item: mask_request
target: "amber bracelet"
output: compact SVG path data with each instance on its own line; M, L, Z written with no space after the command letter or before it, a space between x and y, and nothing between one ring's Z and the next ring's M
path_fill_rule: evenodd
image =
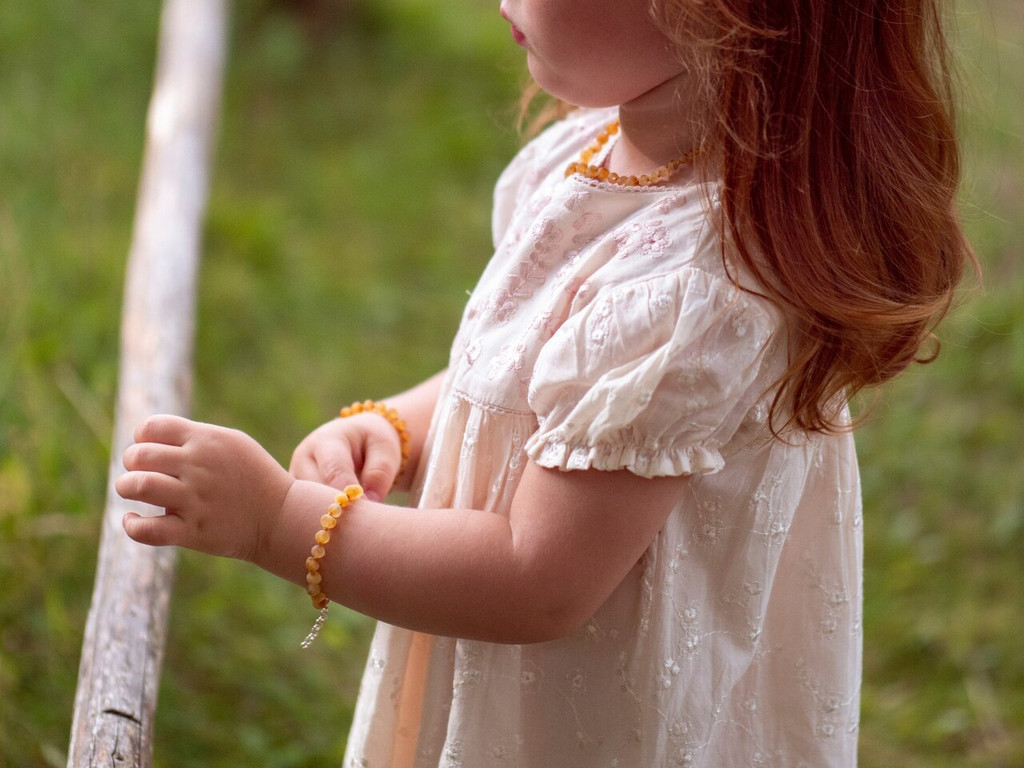
M399 435L400 443L401 461L399 475L404 471L410 455L410 435L407 429L407 423L400 418L396 410L385 405L371 400L366 400L341 409L340 417L345 418L364 413L374 413L383 417L392 425Z
M321 590L322 577L320 570L320 561L326 554L325 545L330 541L332 529L336 527L344 509L351 503L363 495L363 488L358 485L349 485L337 496L324 515L320 518L321 528L315 535L315 542L306 561L306 572L307 592L311 598L314 608L320 609L320 613L309 633L301 644L302 649L308 648L318 635L326 620L330 600Z

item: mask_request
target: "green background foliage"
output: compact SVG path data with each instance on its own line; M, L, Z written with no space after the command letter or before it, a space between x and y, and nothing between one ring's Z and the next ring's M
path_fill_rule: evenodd
M519 143L513 127L522 62L491 2L410 0L240 0L232 9L231 52L204 244L195 375L195 416L250 431L284 463L296 441L347 401L397 392L442 367L465 298L490 254L489 197L494 180ZM0 399L0 767L64 765L81 640L90 597L109 452L116 378L120 297L152 77L159 8L157 0L36 0L5 4L0 27ZM987 276L942 327L943 355L883 390L859 439L865 486L866 581L862 761L865 766L1012 766L1024 764L1024 578L1024 443L1020 431L1024 409L1024 106L1024 7L1016 0L961 0L956 7L968 167L964 214ZM339 764L371 626L356 614L335 610L320 642L306 653L297 647L314 613L300 591L242 563L181 554L157 726L156 764L163 766L294 766Z

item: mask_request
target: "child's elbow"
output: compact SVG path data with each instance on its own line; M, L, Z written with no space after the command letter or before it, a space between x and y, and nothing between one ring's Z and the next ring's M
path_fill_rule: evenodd
M594 610L583 601L567 599L552 599L553 595L545 595L520 611L516 620L508 627L511 637L504 642L519 644L531 644L556 641L571 636L580 630L593 615Z
M526 642L551 642L566 638L580 631L590 618L591 614L583 615L576 613L569 612L548 617L546 622L538 629L537 639Z

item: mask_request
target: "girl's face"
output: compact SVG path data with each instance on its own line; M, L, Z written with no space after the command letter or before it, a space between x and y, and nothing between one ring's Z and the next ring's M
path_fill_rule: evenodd
M657 28L650 17L648 0L501 0L501 15L512 24L512 36L526 50L529 70L539 85L552 95L573 105L587 107L604 107L625 104L679 74L683 69L668 40Z

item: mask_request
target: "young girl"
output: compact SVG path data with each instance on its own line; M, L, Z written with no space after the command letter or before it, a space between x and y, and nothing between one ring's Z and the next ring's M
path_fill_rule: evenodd
M539 86L575 109L523 149L497 183L494 208L495 255L468 304L446 371L387 402L392 411L360 406L314 431L297 447L288 473L251 439L238 432L163 415L141 424L116 487L123 496L167 508L165 516L124 518L133 539L243 558L308 588L317 607L333 600L379 619L344 763L352 768L747 766L853 766L856 760L861 652L861 520L858 475L846 404L849 395L894 375L918 357L970 257L954 213L958 168L936 0L505 0L501 8ZM383 498L395 486L411 488L417 509L390 507Z

